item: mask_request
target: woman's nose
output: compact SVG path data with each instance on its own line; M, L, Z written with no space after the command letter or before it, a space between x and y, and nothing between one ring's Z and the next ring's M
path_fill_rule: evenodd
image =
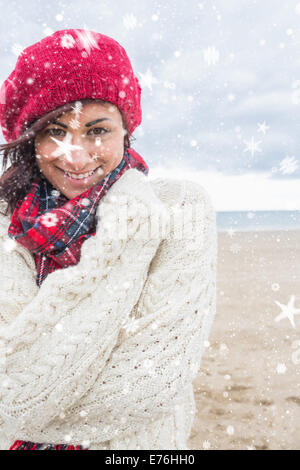
M87 143L83 137L75 137L73 136L71 140L71 159L69 159L71 167L78 171L84 170L84 169L88 168L91 163L91 157L89 153L89 149L87 147Z

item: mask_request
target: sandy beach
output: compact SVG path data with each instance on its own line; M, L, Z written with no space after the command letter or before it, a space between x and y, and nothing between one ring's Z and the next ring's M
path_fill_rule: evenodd
M197 412L188 445L190 449L206 449L251 450L268 449L273 450L300 449L300 314L294 316L295 328L287 317L275 322L275 319L282 311L275 301L286 306L294 294L294 307L300 309L300 230L293 231L236 232L231 236L225 232L218 232L217 312L199 372L194 384Z

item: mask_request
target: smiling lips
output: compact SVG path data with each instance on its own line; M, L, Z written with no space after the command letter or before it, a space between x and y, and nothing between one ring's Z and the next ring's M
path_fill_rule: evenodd
M61 169L62 168L56 167L61 171L62 171L67 178L73 182L78 181L78 182L81 181L86 183L98 169L101 168L100 166L95 169L89 172L80 174L70 173L66 171Z
M61 171L65 173L69 176L77 178L75 177L78 177L83 178L88 176L95 172L100 166L96 168L85 173L79 173L69 172L58 167L57 168L61 170Z

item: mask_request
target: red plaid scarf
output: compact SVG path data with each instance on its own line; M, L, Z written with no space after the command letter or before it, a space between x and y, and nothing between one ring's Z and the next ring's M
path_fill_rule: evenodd
M28 194L18 201L11 218L11 223L8 229L8 235L34 254L37 273L36 285L40 286L48 274L58 269L66 268L79 262L82 243L88 238L96 233L97 220L95 216L99 202L113 184L130 168L135 168L147 175L149 170L147 165L139 154L131 148L124 151L123 158L118 166L101 181L78 196L70 200L65 196L56 191L52 184L41 175L32 184Z

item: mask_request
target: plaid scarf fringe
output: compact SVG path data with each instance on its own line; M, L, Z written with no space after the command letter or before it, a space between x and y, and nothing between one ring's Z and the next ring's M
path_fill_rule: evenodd
M36 443L29 441L18 440L14 442L14 443L10 448L9 450L88 450L88 448L86 448L80 445L74 446L75 445L61 444L50 444Z

